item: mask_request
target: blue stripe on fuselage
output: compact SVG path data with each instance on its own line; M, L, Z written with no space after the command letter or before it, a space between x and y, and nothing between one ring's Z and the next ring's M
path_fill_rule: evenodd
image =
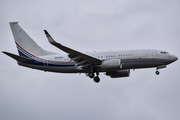
M39 60L38 62L37 60L31 58L35 58L30 55L28 53L25 52L25 53L22 52L19 49L21 48L18 49L19 55L21 56L32 59L33 61L28 64L32 64L32 65L44 66L45 65L45 63L43 62L43 60ZM55 63L54 65L52 62L50 64L48 64L48 66L52 66L52 67L72 67L72 66L75 66L75 63L68 64L67 62L65 65L64 63ZM28 56L26 54L28 54ZM31 56L31 57L29 57L29 56ZM26 53L26 54L25 53ZM46 64L47 64L47 63Z
M141 63L152 62L156 63L155 62L167 64L171 62L170 60L162 59L122 59L122 63Z
M29 58L31 57L29 57L23 53L19 50L18 51L19 55L23 57Z
M160 63L167 64L171 61L168 60L156 59L139 59L141 60L135 59L136 60L130 59L132 60L122 60L122 63L149 63L147 62ZM53 65L53 62L50 63L49 62L47 66L56 67L71 67L75 66L75 63L55 63L55 61ZM39 61L33 60L34 61L28 64L30 64L34 65L45 66L45 64L44 63Z

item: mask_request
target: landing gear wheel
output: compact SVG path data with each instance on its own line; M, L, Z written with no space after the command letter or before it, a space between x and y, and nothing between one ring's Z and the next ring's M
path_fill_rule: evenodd
M94 74L95 73L91 72L87 75L91 78L94 78Z
M159 75L159 71L154 72L157 74L155 75Z
M94 82L98 83L100 80L101 79L97 76L95 77L94 78Z

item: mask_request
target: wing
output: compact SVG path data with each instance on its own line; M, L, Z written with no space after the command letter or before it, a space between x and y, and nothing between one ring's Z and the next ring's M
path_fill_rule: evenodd
M94 65L98 65L101 64L102 61L101 60L90 55L88 55L84 53L82 53L67 47L62 45L61 44L56 42L45 29L44 31L47 37L49 42L53 45L65 52L69 54L68 55L69 58L77 63L76 65L81 65L82 67L86 67Z

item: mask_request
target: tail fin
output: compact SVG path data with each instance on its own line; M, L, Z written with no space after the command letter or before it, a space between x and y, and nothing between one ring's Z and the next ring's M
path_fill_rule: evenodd
M45 55L56 54L48 51L43 50L40 46L38 46L30 36L18 25L18 22L10 22L10 26L14 37L17 48L20 56L26 57L30 58L28 57L37 56L41 56Z

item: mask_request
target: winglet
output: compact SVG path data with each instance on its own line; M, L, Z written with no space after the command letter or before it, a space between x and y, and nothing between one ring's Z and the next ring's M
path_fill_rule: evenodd
M56 42L47 31L48 30L44 30L45 33L49 42L54 45Z
M8 22L11 24L18 24L18 22Z

